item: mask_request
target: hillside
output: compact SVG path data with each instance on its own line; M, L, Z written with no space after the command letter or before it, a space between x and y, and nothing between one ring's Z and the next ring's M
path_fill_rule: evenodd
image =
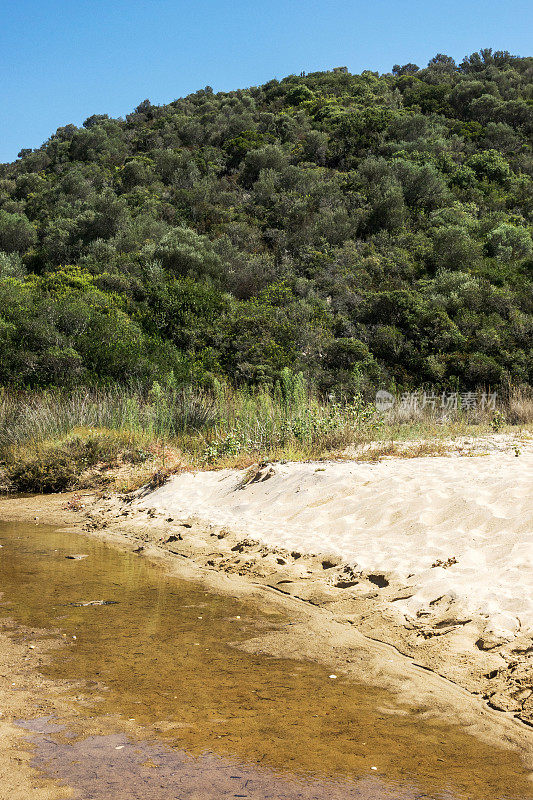
M410 63L383 75L368 71L353 76L345 68L271 81L263 86L216 94L209 87L162 107L145 101L123 120L93 114L79 127L67 124L36 150L22 150L16 163L0 165L0 383L27 387L133 380L144 384L173 371L179 380L209 383L214 375L242 384L273 383L284 367L303 371L320 390L349 392L374 387L471 386L533 382L533 60L484 49L457 63L439 54L423 70Z

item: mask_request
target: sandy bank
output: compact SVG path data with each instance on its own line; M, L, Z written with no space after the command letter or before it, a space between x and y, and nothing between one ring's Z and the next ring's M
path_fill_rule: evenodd
M434 615L436 603L457 619L474 614L485 618L493 640L507 641L519 634L533 636L533 446L518 456L507 453L494 453L485 457L393 459L374 464L356 463L308 463L269 465L244 484L246 473L229 470L178 475L143 501L156 510L178 515L189 513L231 529L273 547L309 554L338 556L358 574L379 573L383 578L410 590L409 596L396 600L397 607L410 620Z
M222 531L209 560L212 566L268 578L268 552L276 554L276 574L270 582L277 588L346 616L367 634L386 641L463 686L484 696L494 707L514 712L524 720L533 721L533 443L526 441L519 446L488 450L485 455L386 460L379 463L342 462L268 465L254 473L230 470L177 475L161 488L132 502L131 514L144 513L173 520L195 518Z
M526 441L515 456L515 445L489 450L487 455L389 460L374 464L349 462L268 465L260 470L206 472L178 475L154 492L141 491L133 497L56 496L0 500L0 518L59 523L83 529L146 556L162 559L168 568L205 581L217 591L267 593L280 598L296 623L273 635L250 643L255 652L283 655L290 653L330 664L359 680L367 678L400 694L416 713L444 716L488 741L519 745L527 763L531 764L531 729L517 723L533 724L532 529L533 446Z

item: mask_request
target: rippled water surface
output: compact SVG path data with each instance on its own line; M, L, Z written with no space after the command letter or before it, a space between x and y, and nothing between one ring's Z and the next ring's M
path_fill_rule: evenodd
M71 786L78 800L196 800L226 798L334 800L349 798L396 800L529 800L533 794L517 756L507 751L491 748L453 727L429 723L400 707L392 696L371 686L327 678L331 671L317 664L248 654L235 645L266 630L290 623L275 610L208 592L202 586L168 576L139 555L123 553L96 540L44 526L0 524L0 590L4 592L0 612L25 625L59 631L70 644L55 652L44 673L56 679L81 680L84 697L90 701L78 713L94 718L118 714L125 724L112 735L76 735L58 721L39 719L19 723L31 730L36 762L43 773ZM77 553L88 556L82 559L66 558Z

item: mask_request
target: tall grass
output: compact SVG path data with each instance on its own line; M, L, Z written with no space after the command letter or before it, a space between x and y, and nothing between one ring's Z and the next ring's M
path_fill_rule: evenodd
M305 450L340 446L356 439L362 429L379 423L374 407L358 397L343 403L323 402L310 391L302 375L285 370L279 383L272 389L268 388L235 390L217 382L209 392L190 387L178 388L170 381L164 385L155 383L149 392L121 387L94 390L48 391L31 393L0 391L0 460L18 446L62 438L79 429L129 431L149 438L163 447L167 445L180 446L195 460L213 462L223 456L234 456L244 452L267 454L288 446Z
M395 398L394 406L382 414L381 438L416 439L427 437L441 438L490 432L497 433L511 426L531 426L533 422L533 388L528 386L517 387L508 386L497 392L483 389L462 394L447 393L432 397L430 401L423 391L411 393L407 401L400 395Z
M38 392L14 392L0 388L0 458L15 445L63 437L78 428L93 429L123 430L148 434L154 437L176 435L186 432L210 427L214 423L216 414L213 398L189 388L179 391L171 386L161 389L156 383L150 393L144 393L140 389L119 387L100 389L79 389L66 392L57 390Z
M218 418L206 438L204 458L209 464L247 455L253 455L266 459L277 457L311 457L359 441L361 437L382 424L372 404L366 403L358 394L348 402L325 402L309 390L301 374L294 375L288 369L283 371L281 381L272 390L268 388L236 391L226 386L219 386L216 391L216 407L219 411Z
M498 408L478 402L474 407L451 407L444 414L438 403L413 402L409 404L399 402L382 414L357 394L348 401L321 398L307 386L303 376L285 369L277 386L238 390L218 382L209 390L176 386L172 377L163 385L155 383L149 392L136 387L18 392L0 389L0 461L13 486L36 489L42 480L42 486L73 485L75 473L101 465L149 463L151 469L167 470L177 466L246 466L256 461L282 459L311 459L344 451L351 445L437 438L502 430L506 424L529 424L533 422L533 393L527 389L510 389L498 399ZM54 465L61 464L58 477Z

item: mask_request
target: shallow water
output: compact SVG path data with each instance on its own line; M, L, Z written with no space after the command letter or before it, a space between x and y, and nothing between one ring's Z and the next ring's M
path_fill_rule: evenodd
M533 794L517 755L490 747L452 727L421 720L384 691L343 679L329 680L330 670L317 664L250 654L239 650L234 644L291 622L272 608L207 592L202 586L169 576L141 556L121 552L94 539L41 526L0 524L0 590L4 592L0 612L27 626L59 631L69 645L56 651L43 671L53 679L82 681L74 691L89 701L80 706L81 729L62 728L61 721L42 719L20 723L32 731L36 763L44 773L75 787L74 797L84 800L168 800L236 797L317 800L349 798L396 800L524 800ZM119 714L115 734L83 735L83 718L96 719ZM79 605L100 600L114 601L108 605ZM80 561L65 557L79 553L88 555Z

